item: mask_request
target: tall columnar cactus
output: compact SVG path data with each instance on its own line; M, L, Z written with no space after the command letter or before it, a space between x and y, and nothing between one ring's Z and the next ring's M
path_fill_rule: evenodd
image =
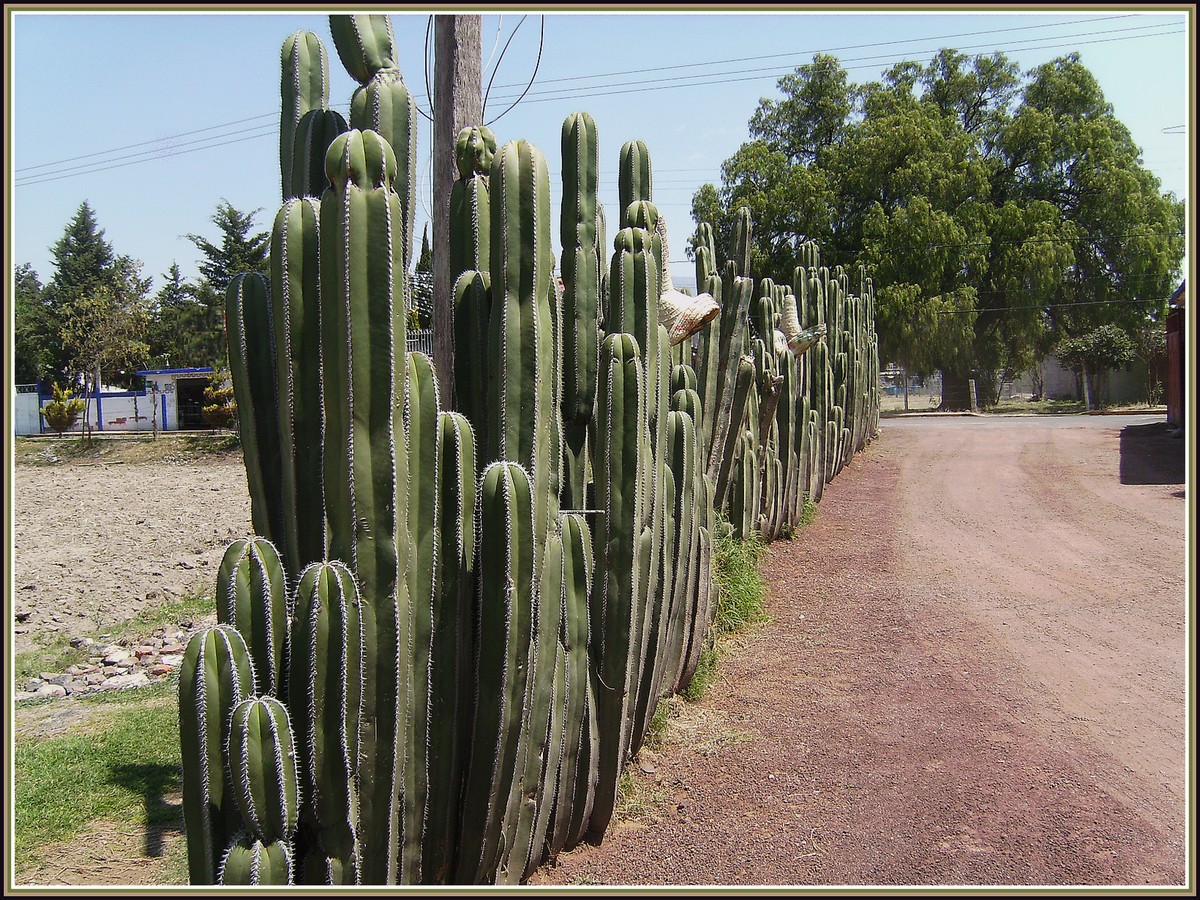
M217 618L220 623L234 627L246 641L253 660L259 693L267 695L285 694L285 687L289 613L286 579L277 550L269 541L261 538L235 540L226 548L217 576Z
M299 195L293 193L292 164L296 129L303 117L312 110L323 110L327 107L329 77L328 58L324 45L316 34L309 32L296 32L284 41L281 51L281 94L282 104L280 128L280 156L283 196L285 200Z
M326 543L321 451L323 420L323 400L321 394L320 343L320 205L314 198L287 199L276 216L270 244L270 270L278 404L277 427L280 443L280 503L284 532L284 561L289 577L294 581L306 563L325 558Z
M331 185L321 202L322 342L323 394L325 401L323 460L330 557L351 564L362 594L366 671L361 739L362 879L365 884L396 882L401 823L399 769L403 760L404 717L408 707L406 665L397 666L401 648L408 647L407 530L407 449L400 417L406 368L397 357L406 344L403 308L402 211L392 185L398 166L390 145L375 133L352 130L336 139L326 159Z
M226 850L241 826L224 759L231 713L244 699L255 694L254 672L250 654L241 636L231 625L219 625L199 632L189 641L180 670L180 738L184 748L182 785L184 821L188 847L189 879L192 884L218 883L221 864Z
M644 142L639 140L630 140L622 146L620 154L618 183L619 189L619 211L623 217L632 202L640 200L652 201L652 170L650 156ZM622 226L629 224L622 220Z
M533 481L535 562L539 572L548 527L558 514L557 499L550 486L559 480L551 470L560 464L551 454L552 430L559 428L553 393L556 368L550 280L553 266L550 247L549 178L544 156L525 140L506 143L494 157L490 179L492 222L491 265L492 308L488 350L489 375L485 459L515 462L525 467Z
M630 738L626 709L628 693L636 690L635 669L637 661L636 626L642 589L637 554L647 498L645 475L648 438L644 435L646 396L640 348L630 333L608 334L601 347L597 400L597 444L595 448L596 502L602 514L597 523L596 546L596 579L591 607L590 634L591 656L595 670L598 753L598 770L594 803L588 826L590 837L598 840L606 830L615 806L617 782Z
M599 321L602 263L598 251L599 215L597 198L599 161L597 131L591 116L585 113L574 113L567 117L562 128L563 194L560 221L560 238L563 248L562 273L565 290L563 301L563 369L562 414L564 445L564 480L563 503L566 508L583 509L586 505L586 440L593 413L599 346Z
M226 292L225 316L228 340L230 367L239 414L239 430L251 503L251 517L255 532L287 550L283 511L278 501L281 491L281 439L278 425L276 352L269 281L260 273L239 273L232 278Z
M564 123L563 294L552 284L548 176L542 154L523 141L499 149L485 127L460 134L452 239L458 412L442 412L429 359L405 352L404 293L414 211L415 108L400 75L388 16L331 16L338 54L358 83L348 125L328 108L324 54L315 36L295 35L283 47L281 173L287 199L272 234L272 281L242 275L228 294L231 350L257 537L231 547L219 584L223 623L190 646L181 681L181 733L190 748L183 793L194 882L368 884L425 882L514 883L584 836L598 841L611 820L620 770L640 744L660 693L692 678L712 613L711 551L721 502L739 525L773 535L800 505L801 469L823 484L861 444L868 425L874 347L869 296L852 297L845 272L820 269L815 249L804 247L792 295L765 279L752 306L749 213L739 211L737 259L718 269L711 228L698 236L697 286L724 303L702 338L699 378L660 322L661 294L671 291L665 229L651 198L650 158L639 140L621 149L621 220L611 267L605 266L604 213L596 201L596 125L583 113ZM801 356L795 319L810 336L827 325L830 345ZM597 514L594 552L584 515Z
M481 478L477 504L479 567L478 591L475 633L481 637L476 646L476 690L470 751L464 784L456 882L472 884L493 882L500 859L510 791L519 756L522 713L529 682L529 660L534 618L534 570L533 499L530 476L518 463L498 461L488 465Z

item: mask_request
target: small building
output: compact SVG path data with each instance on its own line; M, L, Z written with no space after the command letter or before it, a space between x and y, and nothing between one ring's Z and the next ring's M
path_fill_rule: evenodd
M1167 356L1168 360L1165 382L1165 396L1167 408L1167 422L1169 426L1180 429L1184 427L1185 379L1186 353L1185 334L1186 279L1176 290L1169 300L1169 310L1166 321Z
M87 418L93 430L103 432L198 430L208 428L202 417L203 395L213 371L211 367L144 370L136 373L145 379L145 389L134 391L100 390L83 399L89 400ZM39 410L54 397L39 385L17 385L14 409L14 430L16 435L32 435L50 433ZM81 432L84 426L82 417L69 433Z

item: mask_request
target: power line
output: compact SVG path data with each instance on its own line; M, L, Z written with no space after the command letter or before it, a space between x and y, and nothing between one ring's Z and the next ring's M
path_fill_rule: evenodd
M782 77L791 73L773 67L746 71L759 74L745 74L739 71L662 79L645 79L644 83L656 86L590 91L586 88L582 88L583 93L558 92L555 96L534 95L529 102L534 103L583 99L693 87L697 87L738 82L763 80L769 77ZM1181 30L1147 35L1131 35L1123 37L1049 45L1041 47L1006 47L1007 52L1018 52L1026 50L1048 50L1063 46L1073 48L1084 45L1142 39L1148 37L1169 36L1186 33ZM866 63L860 65L844 67L848 70L875 68L877 64ZM975 47L965 47L960 49L978 49L987 45L979 45ZM696 81L688 78L706 78L710 80ZM729 78L734 75L744 75L744 77ZM681 84L665 83L685 81Z
M545 26L545 17L541 16L541 26L538 53L533 72L525 89L517 99L499 115L486 124L490 126L502 118L522 101L534 83L541 63L544 46ZM499 64L497 63L497 71Z
M777 68L736 71L721 74L690 76L686 77L695 78L713 77L717 80L701 81L691 81L683 84L671 83L686 80L686 78L661 78L644 80L642 87L605 90L594 90L588 93L580 93L568 94L560 91L556 97L536 94L528 98L528 102L549 102L553 100L580 99L681 88L705 86L720 83L729 83L733 75L746 75L732 80L738 81L760 80L769 76L765 74L744 74L769 72L776 76L790 74L790 72L779 72ZM167 157L183 151L163 150L160 145L165 141L170 141L176 138L268 118L273 118L273 123L278 123L278 114L263 114L263 115L236 120L231 122L195 130L164 138L158 138L139 143L132 144L106 151L100 151L50 163L39 164L18 169L18 173L43 169L69 162L101 156L127 149L131 149L141 146L155 145L155 149L143 151L142 156L146 156L150 159ZM45 173L45 177L32 176L25 180L17 180L16 187L40 184L81 173L72 171L65 173L64 172ZM1180 31L1174 31L1155 34L1139 34L1082 43L1104 43L1184 33ZM939 38L925 38L902 41L878 42L874 44L856 45L864 47L889 44L912 43L918 40L938 40L951 37L968 36L979 34L986 34L992 32L972 32L959 35L946 35ZM1140 26L1136 29L1119 29L1108 32L1086 32L1082 34L1111 33L1115 31L1140 30L1155 28L1170 27L1169 23L1149 26ZM720 61L668 67L661 67L662 71L678 68L719 65L724 64ZM120 166L105 165L111 160L101 160L92 171L102 171ZM1053 44L1045 47L1030 48L1025 47L1007 48L1008 53L1026 49L1050 49L1059 45ZM238 137L227 141L213 143L208 146L215 148L239 141ZM1060 35L1046 40L1062 40L1079 35ZM587 76L578 76L592 78L611 77L620 73L611 73L611 75ZM1028 26L1025 28L1056 27L1052 25L1045 26ZM852 68L870 68L869 64L851 67ZM1026 29L998 29L997 32ZM958 49L977 49L985 45L977 45L975 48L967 47ZM527 96L523 94L516 99L518 103ZM554 79L550 81L565 81L574 79ZM532 85L532 79L526 89L526 94ZM264 124L256 127L261 128L268 127ZM992 48L999 52L1003 48ZM235 130L234 135L241 133ZM1079 44L1072 44L1068 46L1076 46ZM539 63L541 52L539 48ZM544 92L549 95L554 92ZM818 53L826 51L813 51ZM749 58L758 59L763 57Z
M1084 301L1012 307L992 307L973 309L947 309L931 311L934 315L955 314L965 314L985 312L1004 312L1085 306L1118 304L1131 305L1167 302L1169 297L1128 300L1112 300Z

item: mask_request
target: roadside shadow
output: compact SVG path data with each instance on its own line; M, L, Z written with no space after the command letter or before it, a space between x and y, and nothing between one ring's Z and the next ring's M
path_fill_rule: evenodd
M1155 484L1172 485L1185 483L1185 442L1181 439L1168 436L1168 428L1165 422L1125 426L1120 433L1120 483L1125 484Z
M144 856L152 859L163 856L165 834L172 831L183 833L182 803L168 800L168 795L178 795L181 785L181 773L177 767L158 764L133 764L115 766L110 771L110 782L141 795L143 799L146 827Z

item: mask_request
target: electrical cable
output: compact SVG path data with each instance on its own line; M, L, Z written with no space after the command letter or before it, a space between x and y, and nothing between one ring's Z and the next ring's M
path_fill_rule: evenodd
M518 105L524 98L535 81L542 57L544 46L544 33L545 15L541 17L541 28L539 42L539 47L534 69L529 82L522 94L503 112L498 116L486 123L489 126L500 120L505 115Z

